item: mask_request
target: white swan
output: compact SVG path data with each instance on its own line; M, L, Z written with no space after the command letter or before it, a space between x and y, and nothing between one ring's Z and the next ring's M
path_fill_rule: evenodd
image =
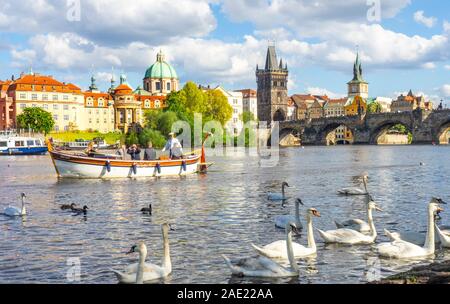
M370 232L370 225L366 222L364 220L358 219L351 219L343 222L339 222L335 221L335 224L337 228L347 228L358 231L362 233L366 233ZM369 202L374 200L373 199L369 194ZM369 215L369 208L367 208L367 215ZM367 207L369 207L369 204L367 204Z
M169 242L168 235L170 227L168 224L162 224L162 231L164 246L164 253L161 266L149 263L144 263L147 256L147 246L142 242L137 245L134 245L127 254L138 252L139 254L139 262L132 264L125 268L124 272L120 272L115 270L112 270L116 275L118 279L121 283L132 284L132 283L143 284L141 283L152 281L166 277L172 272L172 267L170 255Z
M227 265L230 269L233 275L238 276L276 278L296 277L299 276L299 269L294 257L292 245L292 231L296 229L295 223L291 223L286 226L287 236L286 245L290 267L284 267L269 258L262 256L255 258L248 258L239 260L235 265L224 255L222 255Z
M427 257L433 255L435 251L435 212L444 210L438 205L443 201L438 199L434 198L430 202L428 208L428 225L426 241L423 247L400 239L392 242L382 243L376 246L376 250L378 254L382 257L400 259L410 259Z
M314 208L310 208L308 211L306 218L307 218L307 226L308 246L306 247L297 243L292 243L293 253L295 258L302 258L310 256L316 254L317 250L316 245L314 238L313 226L312 221L312 216L320 217L320 213ZM252 245L259 254L269 258L275 258L288 259L287 247L286 240L280 240L267 245L261 248L253 244Z
M446 232L442 231L436 224L435 229L436 227L436 232L438 236L441 243L442 247L446 248L450 248L450 233L446 233L449 231L447 230Z
M286 200L287 198L285 195L285 187L290 187L288 183L287 182L283 182L282 185L282 192L280 193L272 193L270 192L266 195L268 195L268 199L274 201Z
M357 244L373 244L377 236L377 232L374 223L372 215L372 210L382 211L372 200L368 204L368 219L370 227L370 235L366 235L354 230L345 228L334 230L326 231L326 232L318 229L319 234L326 243L334 243L354 245Z
M358 187L348 187L338 190L338 194L347 195L367 195L368 193L367 187L368 177L369 176L365 175L362 178L362 180L364 188Z
M22 203L21 208L10 206L4 209L4 214L7 216L14 217L21 216L25 216L27 212L26 213L25 201L26 195L23 193L22 192L21 197Z
M303 226L301 222L299 213L300 205L304 205L301 199L297 199L295 203L295 214L294 216L290 215L281 215L277 216L274 218L275 222L275 226L278 228L285 229L286 225L291 222L295 222L297 229L303 229Z

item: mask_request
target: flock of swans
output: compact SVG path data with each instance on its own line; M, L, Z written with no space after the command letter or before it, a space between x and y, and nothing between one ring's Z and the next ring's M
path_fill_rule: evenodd
M296 259L308 258L317 254L317 248L314 233L313 218L322 216L316 208L308 208L306 214L307 246L292 241L292 234L304 229L300 219L300 206L304 206L301 199L296 199L295 204L295 215L278 216L274 218L275 226L285 229L286 238L263 246L251 244L256 254L255 257L246 258L235 261L230 260L226 255L222 256L232 275L239 276L270 278L281 278L298 277L300 273ZM441 205L446 203L440 198L432 198L428 205L428 227L425 239L419 234L384 231L391 241L378 244L374 246L376 253L381 257L395 259L410 259L425 258L434 255L436 242L440 242L442 247L450 248L450 227L439 227L436 223L436 218L442 210ZM348 195L363 195L368 198L367 207L367 222L360 219L351 219L340 222L334 221L337 229L325 231L315 228L325 243L332 243L350 245L367 245L376 243L377 234L372 211L383 211L377 205L367 189L368 176L362 176L363 188L357 187L345 188L338 191L339 194ZM120 283L141 283L154 281L169 276L172 272L169 242L169 231L174 229L167 223L161 226L163 242L163 255L161 266L146 262L148 251L144 242L140 242L132 247L127 254L135 253L139 254L138 262L130 265L119 271L111 269ZM4 215L12 217L26 216L25 200L26 195L22 193L21 197L22 203L21 208L8 206L4 211ZM286 201L285 187L289 187L288 183L282 183L282 193L268 193L267 198L272 201ZM64 210L69 210L86 214L87 206L77 209L75 204L60 206ZM152 215L152 204L147 208L142 208L141 213ZM282 264L285 260L289 262L288 267Z
M314 236L313 217L320 217L319 211L314 208L308 208L306 216L307 246L292 242L292 233L298 231L302 226L299 213L300 205L304 204L298 198L295 203L295 216L275 216L275 225L279 228L284 226L286 233L286 239L274 242L264 246L259 246L251 244L257 255L256 257L246 258L233 262L226 256L222 256L234 276L239 276L277 278L284 277L295 277L300 275L298 266L295 259L307 258L317 254L317 248ZM450 248L450 227L438 227L435 221L442 209L441 205L446 203L439 198L432 198L428 205L428 228L426 236L422 243L416 244L405 238L408 234L400 232L393 233L385 230L386 235L390 238L390 242L375 244L375 251L380 257L394 259L422 259L434 255L435 249L435 231L442 246ZM351 219L340 222L334 221L337 229L325 231L316 228L319 235L325 243L329 243L349 245L371 245L375 243L378 236L373 217L373 211L382 212L367 189L368 176L364 175L362 179L363 187L349 187L338 190L338 194L347 195L363 195L368 198L367 207L367 222L360 219ZM268 200L286 200L285 187L290 186L286 183L282 183L282 193L268 193ZM289 268L281 264L285 260L289 260Z

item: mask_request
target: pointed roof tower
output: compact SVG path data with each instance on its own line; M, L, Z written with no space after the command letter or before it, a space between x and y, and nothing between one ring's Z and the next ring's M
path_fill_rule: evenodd
M277 70L278 68L277 62L278 63L277 57L276 50L274 45L270 45L269 44L266 58L266 62L265 69L268 70Z

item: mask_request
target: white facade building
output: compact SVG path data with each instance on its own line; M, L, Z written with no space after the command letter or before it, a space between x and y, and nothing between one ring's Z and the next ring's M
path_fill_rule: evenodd
M233 107L232 117L230 121L226 123L226 127L231 134L238 135L240 134L243 128L242 113L243 115L243 93L234 91L228 91L220 86L215 89L222 92L226 97L229 103Z

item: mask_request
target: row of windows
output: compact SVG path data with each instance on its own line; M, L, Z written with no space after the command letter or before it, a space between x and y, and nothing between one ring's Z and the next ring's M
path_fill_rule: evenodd
M103 123L106 124L108 123L108 120L105 118L104 117ZM89 124L92 124L93 122L92 118L89 118ZM97 125L98 124L100 124L100 120L98 117L96 120ZM111 119L111 123L114 124L115 120L114 122L114 119Z
M64 115L63 117L64 121L69 121L70 119L69 115ZM59 117L56 113L55 115L54 113L53 118L56 122L57 121Z
M161 91L162 86L161 83L162 82L155 82L155 90L157 91ZM145 88L146 90L151 92L152 91L151 86L151 84L150 83L146 83L146 87ZM168 82L166 84L166 91L171 91L171 84L172 83Z
M34 108L39 107L41 107L46 110L48 110L50 105L46 104L41 105L33 104L30 106ZM61 105L55 104L54 103L52 107L54 111L55 110L59 110L60 106ZM20 109L24 109L28 107L27 104L20 104ZM69 105L63 105L63 110L68 111L69 109Z
M27 98L27 94L25 93L20 93L19 95L19 99L24 100L28 99ZM49 95L47 94L42 94L41 99L41 100L45 101L49 100ZM51 97L53 101L57 101L60 100L59 97L59 95L55 94L53 95L51 95ZM31 100L38 100L38 94L31 94ZM69 96L67 95L63 95L62 100L67 101L69 100ZM74 98L75 102L77 99L76 95Z

